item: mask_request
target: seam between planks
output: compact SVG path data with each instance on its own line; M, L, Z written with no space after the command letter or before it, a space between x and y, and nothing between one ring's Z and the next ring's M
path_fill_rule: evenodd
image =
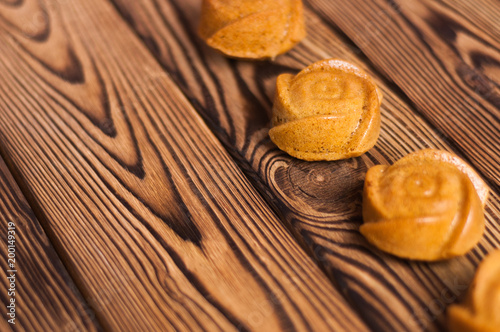
M34 214L55 252L58 258L64 267L71 280L76 287L82 301L86 306L89 316L93 317L94 321L97 323L97 327L104 331L108 331L110 328L106 328L106 324L100 320L94 309L87 300L90 296L85 292L85 288L81 286L79 278L75 278L74 274L70 266L66 265L70 260L64 255L65 251L60 248L58 242L53 240L55 236L50 227L46 227L48 223L46 217L39 206L31 191L25 182L18 169L14 164L9 156L5 151L3 144L0 143L0 156L4 161L13 178Z

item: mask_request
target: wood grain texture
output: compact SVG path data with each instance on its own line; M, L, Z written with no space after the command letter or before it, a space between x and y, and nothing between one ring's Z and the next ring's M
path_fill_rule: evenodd
M0 331L101 331L92 311L84 301L49 241L40 224L10 173L2 158L0 158L0 227L1 235L0 258L0 268L3 272L1 281L2 289L0 296L3 309L0 327ZM15 316L12 324L7 323L8 318L6 308L11 302L11 298L15 300ZM6 277L14 275L13 288Z
M475 1L459 1L461 13L457 12L455 5L434 0L416 1L391 0L335 2L320 0L310 0L309 4L328 21L342 30L380 70L398 85L416 106L416 110L423 115L450 140L485 177L498 192L500 188L500 110L500 54L499 19L482 20L489 15L478 13L472 6L488 11L492 7L490 17L500 10L499 2L482 0L483 6L477 5ZM468 13L476 13L476 17L471 17ZM464 20L464 14L470 18Z
M446 138L437 131L408 103L407 99L394 92L390 84L367 67L357 49L347 46L347 41L334 32L329 24L311 10L305 10L309 36L291 52L271 62L249 62L226 59L205 46L196 35L200 1L160 1L152 0L137 2L114 0L117 8L138 33L228 149L268 199L279 210L298 238L306 243L332 280L344 293L372 329L379 331L400 331L443 330L445 307L460 297L470 281L475 268L485 253L500 246L500 226L499 196L494 192L487 206L488 231L476 249L464 257L433 264L403 261L384 254L370 247L357 231L361 222L361 190L366 170L375 164L388 164L415 150L431 147L453 150ZM375 148L362 157L336 162L306 162L294 159L277 150L267 137L276 77L283 72L296 72L312 62L328 57L337 57L354 62L373 74L384 93L381 136Z
M49 229L65 264L104 328L113 331L230 330L367 330L366 326L353 312L310 257L306 255L179 91L109 3L95 0L49 1L26 0L22 2L0 2L0 73L0 138L6 154L26 182L26 187L44 214L44 227Z
M481 36L485 35L497 40L500 40L500 22L497 20L500 15L500 6L496 0L479 0L475 1L465 0L459 0L455 1L447 0L440 0L436 2L447 7L451 12L455 12L454 16L462 20L467 21L467 27L475 26L474 33Z

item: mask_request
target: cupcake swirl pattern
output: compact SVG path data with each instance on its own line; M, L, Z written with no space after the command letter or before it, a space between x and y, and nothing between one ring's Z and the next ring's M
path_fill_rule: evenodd
M231 57L255 59L272 58L289 50L298 42L305 37L305 32L302 0L203 0L199 30L199 34L209 46Z
M487 186L471 168L457 157L449 153L436 150L424 150L406 156L391 166L380 165L373 167L367 172L363 194L363 216L364 222L360 230L367 240L383 251L405 258L421 260L438 260L464 254L477 244L483 233L485 225L483 208L487 195Z
M359 156L374 146L380 131L380 106L382 99L382 94L370 77L358 68L347 62L335 59L330 59L317 62L306 68L296 75L286 74L280 75L277 80L275 101L273 108L272 128L269 133L271 139L280 149L297 158L305 160L336 160Z

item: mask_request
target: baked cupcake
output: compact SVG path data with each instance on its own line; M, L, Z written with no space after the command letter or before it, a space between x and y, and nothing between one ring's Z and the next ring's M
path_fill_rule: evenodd
M305 32L302 0L203 0L199 30L200 37L205 40L208 45L228 56L240 58L257 59L272 58L287 51L305 37Z
M448 310L448 322L449 330L453 332L496 332L500 331L500 249L487 256L479 266L473 281L469 289L464 303L457 305L452 305Z
M391 166L380 165L370 168L366 175L363 196L363 217L364 223L359 229L369 242L384 251L400 257L428 261L444 259L464 254L476 245L482 236L485 226L483 207L488 195L488 188L475 171L458 157L448 152L429 149L413 153L399 160Z
M338 59L330 59L317 62L307 67L296 75L282 74L277 79L275 100L273 108L272 127L269 133L270 138L280 149L297 158L310 161L319 160L338 160L358 156L364 153L374 146L378 138L380 130L380 106L382 99L382 94L370 76L352 64Z

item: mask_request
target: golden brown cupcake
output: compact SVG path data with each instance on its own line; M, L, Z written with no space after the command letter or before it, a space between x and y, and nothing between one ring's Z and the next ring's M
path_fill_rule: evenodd
M460 305L452 305L448 310L448 324L450 332L496 332L500 331L500 250L497 250L486 257L479 267L477 271L464 303Z
M363 215L364 223L359 230L369 242L384 251L400 257L419 260L438 260L464 254L477 244L483 233L485 225L483 208L488 194L488 188L475 171L458 157L448 152L428 149L416 152L401 159L391 166L378 165L369 169L366 176L363 194Z
M338 160L358 156L364 153L374 146L378 138L380 130L380 106L382 99L382 94L373 81L366 73L350 63L336 59L330 59L317 62L304 69L295 76L290 74L283 74L278 77L276 87L276 94L273 109L272 123L273 127L269 132L271 140L282 150L294 157L305 160Z
M206 42L210 46L229 56L233 57L254 59L271 58L290 50L294 45L305 37L305 32L302 0L203 0L199 30L199 34Z

